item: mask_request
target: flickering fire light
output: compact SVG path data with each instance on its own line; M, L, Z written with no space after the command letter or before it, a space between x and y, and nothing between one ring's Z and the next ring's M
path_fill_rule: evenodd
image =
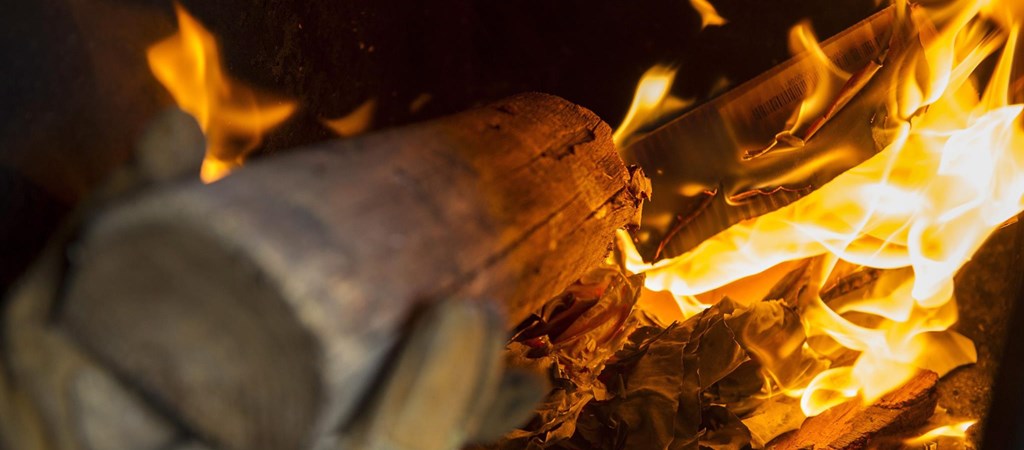
M701 27L705 28L709 26L718 26L723 25L728 22L726 19L719 15L714 6L707 0L690 0L691 6L700 14L702 21Z
M679 101L673 102L669 90L676 76L676 69L667 66L655 65L646 71L639 82L633 99L627 114L620 125L613 134L613 139L618 145L622 145L626 138L634 134L640 126L670 112L674 109L680 109L687 106L690 102Z
M878 154L793 204L726 229L682 256L647 265L625 235L620 236L630 270L647 273L646 289L671 292L679 302L679 320L705 308L696 296L791 261L812 258L813 276L797 305L809 340L804 344L834 365L785 393L800 397L803 411L809 417L854 397L870 403L905 382L922 369L944 374L956 367L977 361L973 342L949 328L958 320L953 278L992 232L1024 210L1024 135L1019 118L1024 105L1011 103L1011 72L1022 17L1012 1L960 0L946 6L896 4L896 26L914 26L921 50L899 61L885 106L891 114L883 121L863 124L886 138ZM837 69L817 44L808 26L801 24L792 31L791 48L810 54L816 65L814 88L781 135L794 135L841 100L835 95L851 76ZM877 283L863 294L845 296L827 303L817 294L844 274L861 267L885 270ZM999 60L986 82L978 68L992 54ZM788 151L800 151L802 140L775 138ZM838 364L841 355L857 354L851 364ZM635 130L642 118L631 117L630 127Z
M147 58L153 74L168 90L180 108L195 117L206 136L207 148L200 175L201 179L208 183L218 180L240 165L246 156L259 145L265 133L288 119L297 108L297 103L263 93L230 78L223 67L217 44L212 34L179 5L175 4L179 32L155 44L148 49Z
M944 7L895 2L893 26L913 28L917 50L883 64L894 64L886 98L877 106L888 113L883 119L862 124L876 133L877 154L791 205L732 226L679 257L646 263L625 231L617 235L626 265L632 273L645 273L648 293L669 293L679 309L660 318L666 322L684 319L708 308L716 290L725 289L734 300L753 301L799 261L809 261L809 286L795 302L807 339L798 350L812 353L832 366L792 383L781 383L769 364L764 366L765 392L799 397L802 413L810 417L856 397L867 404L894 390L923 369L942 374L978 360L973 342L950 328L958 321L953 278L991 233L1024 210L1024 155L1017 150L1024 142L1020 119L1024 105L1011 103L1012 70L1022 15L1010 0L958 0ZM153 72L182 109L196 117L208 140L201 176L204 182L216 181L238 166L259 145L264 134L291 117L298 104L259 92L226 75L214 37L178 5L179 33L151 47L147 55ZM880 61L871 61L858 72L843 71L819 43L809 22L802 22L790 29L790 52L811 61L805 97L769 145L745 152L746 159L768 157L777 152L798 152L833 115L847 104L867 81L879 73ZM642 75L627 115L613 136L621 147L646 126L683 109L693 102L669 94L678 69L658 64ZM864 269L883 271L872 287L825 301L819 294L849 274ZM343 137L358 134L370 126L376 105L372 98L347 116L322 122ZM707 0L690 0L706 27L727 23ZM963 432L973 421L930 431L917 440ZM992 56L998 59L993 72L984 78L979 67ZM740 285L755 296L734 295ZM833 154L849 151L839 144Z
M905 440L905 443L909 445L921 445L936 441L942 437L962 439L966 437L966 433L977 421L973 420L969 420L953 424L940 426L927 431L919 436Z
M176 2L175 9L179 27L178 33L155 44L148 49L147 58L153 74L170 93L179 107L196 118L207 140L206 154L201 167L200 177L203 182L210 183L222 178L244 163L245 159L261 144L264 135L291 117L298 108L298 102L260 91L230 77L226 73L215 36ZM322 119L323 125L341 137L350 137L363 133L371 126L378 101L370 98L345 116Z

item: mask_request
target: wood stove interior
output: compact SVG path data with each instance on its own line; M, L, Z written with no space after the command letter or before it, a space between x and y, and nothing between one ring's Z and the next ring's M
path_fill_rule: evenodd
M368 131L383 130L442 117L522 92L537 91L556 95L589 109L612 125L623 119L639 77L655 63L679 68L673 94L700 103L767 70L788 58L787 30L801 19L809 19L820 37L832 36L880 9L870 0L744 2L737 0L715 0L716 8L730 23L701 30L699 15L685 1L473 1L274 0L205 2L184 0L180 2L218 38L229 74L256 87L296 100L302 107L281 126L267 134L252 156L255 160L338 138L320 119L345 116L370 101L375 105ZM100 186L134 159L137 140L151 119L173 102L147 69L144 49L175 30L172 2L161 0L46 0L16 3L3 20L9 32L4 41L6 67L0 158L0 289L8 293L80 206L102 194ZM1021 292L1022 232L1016 223L997 231L958 276L959 321L954 328L977 343L978 363L955 370L938 383L938 404L951 415L983 419L963 445L1010 449L1023 438L1016 430L1024 419L1020 389L1021 360L1015 346L1015 331L1024 326L1014 305Z

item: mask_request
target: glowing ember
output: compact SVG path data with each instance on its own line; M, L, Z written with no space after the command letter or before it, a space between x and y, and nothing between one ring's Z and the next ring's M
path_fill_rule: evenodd
M973 342L949 329L957 320L953 278L992 232L1024 210L1024 134L1019 122L1023 105L1010 104L1011 67L1019 31L1018 15L1010 15L1012 1L961 0L942 10L898 4L897 20L919 31L920 49L897 61L887 103L888 118L871 125L883 146L880 153L791 205L727 229L680 257L645 265L626 236L620 238L630 271L647 272L646 288L671 293L679 304L679 319L707 307L696 300L700 295L795 260L812 259L810 282L799 299L786 299L797 303L811 349L832 362L853 353L853 363L821 371L802 388L791 388L785 393L801 397L801 407L809 417L854 397L870 403L925 369L944 374L958 366L977 361ZM803 128L837 102L836 93L849 77L831 63L805 25L797 25L790 38L793 48L807 53L818 64L813 89L781 135ZM818 293L845 273L861 268L886 269L872 288L826 301ZM1003 51L984 91L979 96L977 66L1001 47ZM640 88L630 118L643 94ZM789 150L799 151L799 140Z
M943 437L962 439L966 437L966 431L977 422L973 420L955 424L942 426L933 429L915 438L908 439L904 442L909 445L921 445L934 442Z
M691 6L700 14L702 21L702 29L711 26L720 26L726 24L727 20L720 16L712 4L707 0L690 0Z
M181 7L175 4L179 28L178 33L151 46L147 52L148 61L153 74L168 90L180 108L196 118L207 138L207 149L200 176L207 183L215 181L241 165L246 155L260 144L263 134L288 118L296 109L296 103L261 94L227 76L221 62L216 41L210 33Z

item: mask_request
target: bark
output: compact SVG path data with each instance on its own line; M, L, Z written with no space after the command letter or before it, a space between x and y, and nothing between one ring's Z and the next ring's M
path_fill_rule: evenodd
M227 449L300 448L321 442L347 422L377 377L411 312L423 303L451 296L489 303L505 313L510 327L605 257L615 230L635 219L642 194L611 144L609 127L589 111L550 95L524 94L478 109L430 122L263 159L212 185L189 183L142 195L90 224L77 249L58 323L100 360L196 433Z

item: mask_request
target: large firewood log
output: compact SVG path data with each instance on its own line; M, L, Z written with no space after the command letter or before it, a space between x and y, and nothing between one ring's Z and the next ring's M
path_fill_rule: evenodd
M505 314L509 328L605 257L616 229L635 221L643 192L640 174L631 174L619 159L607 125L589 111L552 96L526 93L474 110L430 122L262 159L209 186L194 182L158 188L101 215L87 226L76 246L55 323L118 377L186 428L226 449L307 448L358 415L364 396L375 383L412 310L435 299L457 297L490 303Z

